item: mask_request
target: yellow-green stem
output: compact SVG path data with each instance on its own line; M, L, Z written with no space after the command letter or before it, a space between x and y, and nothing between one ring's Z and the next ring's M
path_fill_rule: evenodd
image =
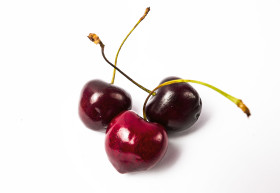
M147 120L146 113L146 106L147 102L149 99L152 93L153 93L158 89L164 86L166 86L172 84L186 82L196 83L202 85L203 85L212 89L219 93L227 98L239 107L248 117L251 115L249 110L245 104L243 103L241 99L238 99L219 89L207 83L202 82L200 81L184 79L176 79L178 80L173 80L165 82L161 84L151 91L145 101L143 107L143 117L146 121Z
M150 7L149 7L147 8L146 9L144 15L143 15L132 29L125 38L121 44L117 52L115 59L115 64L113 65L117 66L117 61L119 53L123 45L127 39L134 30L138 25L146 16L150 10ZM111 83L112 84L114 84L115 77L116 71L116 69L114 69L112 78Z

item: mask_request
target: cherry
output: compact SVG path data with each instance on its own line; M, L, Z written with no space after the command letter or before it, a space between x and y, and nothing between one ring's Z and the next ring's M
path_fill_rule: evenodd
M156 122L162 125L169 131L181 131L187 129L193 125L198 119L201 113L202 103L198 93L189 83L181 83L177 84L172 84L159 88L155 96L153 96L147 105L146 110L147 119L152 122ZM165 79L159 84L172 80L181 79L177 77L169 77Z
M86 126L91 129L95 130L99 130L106 129L110 121L117 115L123 111L131 109L131 95L121 88L105 82L101 80L92 80L87 83L82 90L80 99L79 108L79 114L81 119ZM92 36L88 36L92 41L101 46L102 50L102 54L105 60L108 61L104 53L104 45L97 35L93 34Z
M163 157L167 149L168 143L168 138L165 129L160 125L156 123L151 123L146 121L142 118L132 111L125 111L114 118L110 123L106 132L105 143L105 149L108 157L110 161L117 171L121 173L140 171L149 169L156 165Z
M110 84L100 80L93 80L88 82L84 87L82 91L79 108L79 114L81 119L87 127L91 129L96 130L106 129L110 121L116 116L123 111L131 109L131 95L121 88L113 85L115 77L115 70L117 70L132 82L147 92L149 93L152 92L136 82L116 67L118 54L125 40L124 40L119 49L116 56L115 62L115 66L107 59L104 53L104 48L105 46L98 36L96 34L90 33L88 38L96 44L100 45L103 57L107 63L114 67L113 78ZM145 18L149 11L149 8L147 8L144 14L130 32L127 36L126 39L143 19Z
M125 90L121 88L105 82L101 80L90 80L84 87L82 91L79 107L79 114L81 119L86 126L91 129L96 130L106 129L110 121L117 115L123 111L131 109L131 98L130 94L125 91Z
M157 120L157 122L163 122L161 123L164 127L173 126L168 130L178 131L186 128L195 122L199 116L201 109L201 101L197 93L193 88L188 85L181 84L189 82L198 84L203 85L210 88L214 90L222 95L227 98L239 107L249 118L250 114L251 116L249 108L244 104L242 100L234 97L223 91L209 84L200 81L184 79L176 79L176 77L170 77L165 79L162 84L153 89L146 99L143 106L143 116L146 121L147 119L147 112L149 112L151 117ZM152 100L148 108L146 108L147 103L151 95L159 88L159 91ZM190 118L181 115L180 112L187 112L186 114L191 116ZM191 108L190 112L184 108L180 108L180 105L186 108ZM178 85L177 87L171 87L173 84ZM177 115L179 118L175 119ZM163 89L165 86L167 89Z

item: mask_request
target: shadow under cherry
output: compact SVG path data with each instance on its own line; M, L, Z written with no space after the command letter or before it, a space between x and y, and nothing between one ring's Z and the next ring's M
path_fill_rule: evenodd
M150 172L158 172L172 167L176 163L179 158L181 154L181 148L177 146L173 139L174 139L195 133L196 132L202 128L204 128L205 124L209 121L211 115L206 112L204 112L204 114L203 112L195 125L194 125L190 128L184 131L175 133L168 133L168 137L173 140L172 141L170 140L169 141L168 148L166 153L164 157L155 167L150 170Z
M148 171L151 172L158 172L164 170L165 170L172 167L177 161L180 156L181 152L180 148L176 146L176 144L169 142L167 151L164 157L163 158L155 167Z

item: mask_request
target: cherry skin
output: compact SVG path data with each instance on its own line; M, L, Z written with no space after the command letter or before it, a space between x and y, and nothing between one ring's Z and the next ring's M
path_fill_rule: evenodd
M162 87L158 89L156 95L151 98L151 99L147 104L146 111L147 119L152 122L156 122L160 124L166 128L168 132L171 131L180 131L185 130L192 126L198 119L201 113L202 103L198 93L190 84L186 83L175 83L177 84L172 84ZM169 77L165 79L159 84L165 83L163 82L179 79L181 79L177 77Z
M106 132L105 142L105 146L106 152L110 161L115 168L118 172L123 173L139 171L146 170L151 168L162 159L167 149L168 143L168 139L167 134L164 128L160 125L156 123L151 123L146 121L142 118L132 111L125 111L113 119L110 123Z
M112 119L120 113L127 110L131 109L131 95L121 88L111 84L105 82L100 80L90 80L84 87L82 91L79 106L79 114L81 119L86 126L91 129L96 130L103 130L105 131L108 125Z

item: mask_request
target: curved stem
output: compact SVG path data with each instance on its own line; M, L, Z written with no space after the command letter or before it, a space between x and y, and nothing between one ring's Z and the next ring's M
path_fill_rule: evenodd
M200 84L208 87L223 95L224 96L237 105L248 117L251 115L249 110L245 104L243 103L241 99L238 99L219 89L207 83L202 82L200 81L184 79L176 79L178 80L174 80L165 82L158 86L154 89L152 91L148 96L145 101L143 107L143 117L146 121L147 120L146 113L146 106L147 102L151 95L151 93L153 93L158 89L164 86L177 83L188 82Z
M154 91L152 94L151 91L148 89L147 89L141 85L139 84L127 75L121 70L117 67L112 64L106 57L104 51L105 46L98 36L96 34L90 33L88 37L88 38L96 44L99 44L101 48L102 55L106 62L119 72L129 80L137 86L143 90L150 94L155 95Z
M117 52L115 59L115 66L117 66L117 61L119 53L123 45L127 39L134 30L138 25L146 16L150 10L150 7L146 8L144 15L143 15L132 29L125 38L121 44ZM114 84L116 69L116 67L113 72L113 76L111 82L111 84Z

